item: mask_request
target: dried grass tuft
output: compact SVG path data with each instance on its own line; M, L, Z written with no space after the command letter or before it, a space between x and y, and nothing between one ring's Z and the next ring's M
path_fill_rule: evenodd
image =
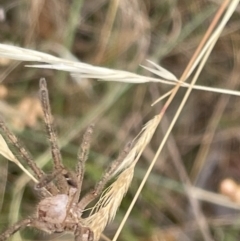
M93 208L90 216L85 219L86 225L90 227L94 233L95 239L98 240L102 232L108 223L112 221L114 218L117 210L132 181L135 166L141 155L144 149L151 139L158 125L160 120L159 114L149 121L147 123L142 129L138 136L137 135L137 140L134 146L114 174L116 174L122 171L122 173L118 176L116 181L112 185L107 188L96 205Z
M112 221L114 218L116 214L116 212L119 206L131 183L133 177L134 171L134 164L131 165L131 166L126 169L120 174L115 182L106 190L104 194L100 199L98 203L94 208L93 210L94 214L89 217L85 220L88 227L90 227L94 233L95 240L98 240L102 232L108 223Z
M115 172L113 176L120 172L131 165L134 161L135 165L141 155L142 152L146 146L150 141L160 121L160 116L158 115L152 119L147 122L142 129L135 139L136 141L135 145L129 153Z

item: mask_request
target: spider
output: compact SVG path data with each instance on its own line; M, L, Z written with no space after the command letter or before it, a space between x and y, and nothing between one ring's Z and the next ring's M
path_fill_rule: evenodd
M54 130L52 120L53 120L49 102L49 97L45 78L41 78L39 83L40 87L39 93L44 115L44 121L46 126L46 130L50 144L53 163L53 172L47 176L40 168L39 169L26 149L20 144L17 138L7 127L1 117L0 120L0 127L5 134L8 141L14 145L24 160L25 160L39 182L36 184L36 188L40 191L43 198L38 204L36 210L36 215L22 220L6 230L0 235L0 241L6 240L7 239L16 232L26 227L32 227L48 233L60 233L69 232L73 233L76 241L94 241L94 234L92 230L84 224L84 218L81 217L83 212L87 205L99 196L102 192L106 184L111 177L113 172L125 157L129 151L130 145L128 144L120 154L118 158L107 168L99 182L95 186L95 188L84 196L80 198L81 189L83 180L85 163L87 159L90 146L91 137L93 132L94 125L93 124L88 127L83 137L83 139L79 149L75 173L68 170L63 166L60 150L57 143L57 136Z

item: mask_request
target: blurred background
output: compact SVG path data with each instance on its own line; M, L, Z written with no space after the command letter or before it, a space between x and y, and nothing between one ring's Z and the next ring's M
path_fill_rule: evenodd
M34 49L60 57L104 67L129 71L151 77L149 72L140 68L140 64L147 65L146 59L151 60L167 69L179 78L203 36L221 2L217 0L177 1L137 0L108 1L104 0L50 0L0 0L0 43ZM240 239L239 205L240 201L240 130L240 101L239 97L194 90L191 95L184 109L121 234L119 240L162 240L166 241L185 240L204 240L189 202L191 198L184 187L185 180L189 178L195 188L191 190L200 206L201 214L213 240L226 240L231 241ZM72 170L76 164L78 148L85 129L91 122L96 122L90 155L86 166L83 193L87 192L101 176L106 167L118 154L121 149L138 134L144 124L161 110L162 102L151 108L151 103L169 90L169 86L157 83L134 84L103 82L95 80L75 78L68 73L60 71L29 68L23 66L27 63L0 58L0 113L10 127L42 168L49 173L52 166L38 95L39 77L46 77L48 85L52 110L65 165ZM219 39L198 81L199 85L229 89L239 90L240 60L240 30L239 17L239 6ZM33 214L40 197L34 189L34 185L16 165L0 156L0 232L16 221ZM106 229L104 233L107 237L112 238L128 207L158 147L169 124L173 117L186 90L181 89L168 110L161 124L137 165L133 182L114 220ZM21 232L22 240L73 240L69 235L47 235L32 229L26 229ZM14 240L21 240L17 233Z

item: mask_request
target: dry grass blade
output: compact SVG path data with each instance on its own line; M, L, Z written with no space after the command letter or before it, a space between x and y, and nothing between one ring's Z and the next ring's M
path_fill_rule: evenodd
M13 162L27 174L34 182L38 183L38 180L26 169L25 168L17 159L14 155L9 148L7 144L1 134L0 137L0 154L2 155L7 159Z
M147 67L148 66L140 65L140 66L159 76L166 79L174 81L178 81L177 77L167 70L159 65L149 60L146 61L153 65L156 69Z
M125 71L111 69L95 66L88 64L80 62L68 60L56 57L52 55L45 53L25 48L22 48L10 45L0 44L0 56L11 59L22 61L29 61L44 62L49 64L31 65L27 65L27 67L41 68L48 69L53 69L71 72L75 79L80 79L79 83L82 78L92 78L104 81L122 82L129 83L139 83L156 82L171 85L176 85L177 78L170 72L162 67L157 65L153 62L149 61L157 70L147 67L143 67L150 71L162 77L164 79L154 78L148 77ZM238 91L221 89L195 85L193 88L195 89L213 92L226 94L240 96L240 92ZM181 83L181 87L189 87L189 83ZM197 66L195 64L194 68ZM177 83L179 84L179 80Z

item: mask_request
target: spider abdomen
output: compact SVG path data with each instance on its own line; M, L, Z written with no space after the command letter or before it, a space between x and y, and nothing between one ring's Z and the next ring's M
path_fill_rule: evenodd
M57 223L61 223L65 220L67 213L68 196L65 194L58 194L58 195L46 198L41 201L40 202L38 206L37 213L38 217L43 221L56 224Z

